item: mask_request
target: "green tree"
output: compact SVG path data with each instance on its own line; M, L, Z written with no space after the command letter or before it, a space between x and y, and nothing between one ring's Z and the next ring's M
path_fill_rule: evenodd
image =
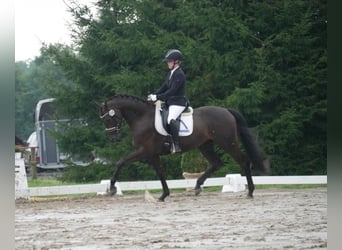
M251 22L255 30L263 30L262 39L265 45L259 50L263 63L258 65L262 74L259 78L266 87L264 93L264 100L262 104L264 114L257 129L264 141L265 148L273 158L273 171L277 174L326 174L326 138L327 106L327 78L326 1L282 1L275 4L256 3L255 15L263 15L265 18L258 18L260 22ZM271 20L274 25L268 25Z
M180 48L184 55L183 67L187 76L187 92L193 107L210 104L237 108L245 115L250 125L255 131L267 154L271 155L273 174L313 174L326 173L326 98L327 76L326 21L326 1L230 1L226 0L216 1L203 0L191 1L176 0L170 1L101 0L96 2L98 16L94 17L88 7L70 3L70 10L74 17L74 27L75 49L60 45L51 45L43 48L44 59L52 62L63 71L64 75L72 84L66 84L57 79L51 82L50 94L58 98L61 109L72 117L83 117L88 121L90 131L83 131L89 134L97 134L103 127L92 102L104 100L117 93L131 94L143 97L161 85L168 68L160 62L165 52L171 48ZM124 127L124 136L120 146L109 144L103 136L78 136L77 144L94 146L114 162L130 150L129 131ZM71 139L78 133L71 133L68 140L70 151L77 148ZM138 165L131 169L131 176L136 176ZM175 169L179 169L179 163L174 163Z
M48 97L46 90L46 75L47 65L41 66L37 65L34 61L30 62L22 62L24 61L15 63L15 113L15 130L17 135L25 140L35 130L34 119L34 115L36 103L40 100Z

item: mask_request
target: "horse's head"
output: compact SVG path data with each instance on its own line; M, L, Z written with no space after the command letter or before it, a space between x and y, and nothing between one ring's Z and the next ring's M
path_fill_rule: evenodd
M99 113L100 117L103 121L105 126L105 131L109 139L114 142L120 139L120 130L122 122L122 115L119 109L117 109L111 105L108 105L106 101L104 104L97 103L96 101L96 105L97 105L99 109Z

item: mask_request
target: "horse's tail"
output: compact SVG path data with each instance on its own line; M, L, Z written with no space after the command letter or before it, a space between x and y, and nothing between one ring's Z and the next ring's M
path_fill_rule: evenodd
M243 145L249 158L253 165L253 167L257 172L258 173L263 174L267 174L269 171L269 167L268 160L264 160L262 151L254 135L250 129L248 127L247 123L245 119L240 112L234 109L228 108L229 112L235 117L237 124L237 130Z

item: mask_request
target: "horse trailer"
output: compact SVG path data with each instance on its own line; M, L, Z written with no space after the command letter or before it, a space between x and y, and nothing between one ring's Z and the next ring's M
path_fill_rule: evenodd
M38 101L35 110L35 132L31 133L31 138L28 142L34 145L35 143L37 151L36 158L37 167L43 169L56 169L65 167L65 160L69 160L75 164L80 165L87 165L90 163L79 160L75 160L67 154L61 151L58 142L54 133L63 133L61 124L69 123L71 121L68 119L56 119L55 98L49 98Z

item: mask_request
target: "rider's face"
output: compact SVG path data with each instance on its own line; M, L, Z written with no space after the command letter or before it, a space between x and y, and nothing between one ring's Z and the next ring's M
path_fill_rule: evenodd
M169 60L167 61L168 67L169 69L173 69L175 65L175 61L173 60Z

